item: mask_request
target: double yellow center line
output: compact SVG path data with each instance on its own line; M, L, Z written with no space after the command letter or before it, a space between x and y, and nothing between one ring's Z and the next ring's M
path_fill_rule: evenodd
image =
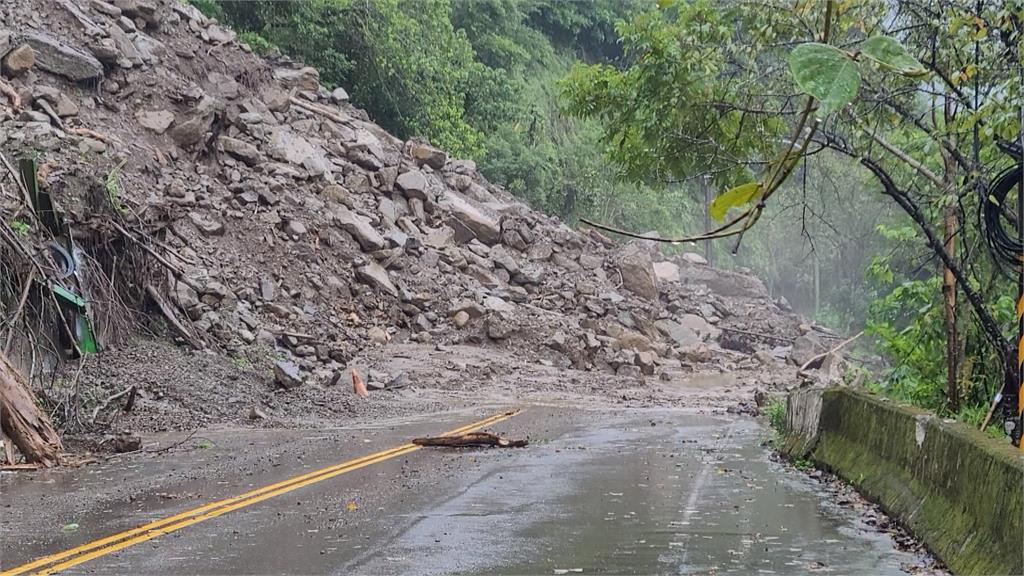
M330 466L275 483L232 497L216 501L69 549L37 559L0 573L0 576L19 576L25 574L51 574L128 547L186 527L330 478L416 451L421 448L409 442L386 450ZM444 436L455 435L479 429L507 419L519 412L511 411L492 416L445 433Z

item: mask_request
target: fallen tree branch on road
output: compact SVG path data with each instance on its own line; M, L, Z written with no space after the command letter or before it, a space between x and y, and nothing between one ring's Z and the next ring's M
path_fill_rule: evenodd
M528 446L528 439L511 440L488 432L469 432L451 436L428 437L416 438L411 442L416 445L421 446L456 447L512 447L512 448Z

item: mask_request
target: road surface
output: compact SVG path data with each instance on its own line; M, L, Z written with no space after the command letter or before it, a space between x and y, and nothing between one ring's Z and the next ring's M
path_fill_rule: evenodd
M771 460L761 444L768 432L754 419L704 416L672 409L586 410L573 407L535 405L485 428L515 437L529 436L531 444L523 449L402 449L412 437L441 433L506 411L509 407L457 411L355 427L298 431L225 431L204 433L178 448L155 454L134 454L74 470L3 476L1 567L16 574L58 566L63 574L476 574L902 574L901 565L917 565L922 558L896 549L890 538L871 529L856 514L832 501L818 482ZM257 498L238 500L230 511L204 516L203 505L256 490ZM185 520L163 521L167 531L122 532L176 514ZM18 567L48 554L57 559L22 572ZM275 483L288 489L279 494L258 490ZM371 461L352 459L380 453Z

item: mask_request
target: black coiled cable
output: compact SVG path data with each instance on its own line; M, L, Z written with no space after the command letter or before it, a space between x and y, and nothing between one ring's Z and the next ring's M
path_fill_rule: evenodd
M1024 257L1024 246L1018 236L1018 219L1023 216L1017 212L1018 206L1006 206L1006 201L1011 192L1018 189L1022 176L1022 164L1018 163L1001 172L993 181L982 203L982 216L986 240L990 250L1003 271L1007 273L1017 273ZM1020 157L1014 149L1014 156Z

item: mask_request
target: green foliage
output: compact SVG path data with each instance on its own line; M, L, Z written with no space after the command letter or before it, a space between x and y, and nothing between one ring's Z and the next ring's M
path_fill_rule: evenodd
M195 6L205 16L209 18L222 18L224 13L220 5L214 0L189 0L189 4Z
M108 200L117 212L122 213L127 212L127 208L121 200L122 192L120 181L121 170L127 161L122 161L109 172L105 180L104 185Z
M833 46L812 42L799 45L789 55L789 65L795 81L799 88L819 101L818 116L822 118L840 109L855 98L860 85L861 77L854 61L843 52Z
M386 127L402 137L421 136L457 155L474 156L482 151L482 133L468 123L465 108L470 88L477 89L494 79L478 71L473 50L464 32L455 29L449 18L450 6L446 0L424 0L416 2L401 2L397 0L311 0L306 2L284 3L267 0L247 1L221 1L227 20L249 34L245 37L252 43L255 35L287 54L298 56L319 69L325 82L346 87L355 101Z
M779 398L773 398L765 408L765 413L772 429L779 433L785 432L786 400Z
M895 39L885 36L874 36L864 41L860 46L861 53L886 68L898 74L911 77L923 76L929 73L918 60L912 56L906 48Z
M23 236L27 236L31 230L31 225L19 219L13 219L9 224L10 228L16 233Z
M710 205L709 210L711 217L718 221L724 220L726 214L730 208L741 206L750 202L761 190L761 184L754 182L750 182L735 187L728 190L717 196Z
M255 32L251 31L243 31L238 34L238 39L248 45L256 54L263 55L271 54L276 47L274 46L262 36Z
M751 174L739 160L769 153L773 140L784 124L762 115L749 115L713 105L708 102L741 100L747 86L735 78L743 67L756 67L756 55L744 50L734 42L737 23L747 20L750 13L740 7L699 0L667 10L648 11L617 27L629 67L624 69L606 64L576 65L562 87L568 111L577 116L601 121L603 143L626 177L639 182L659 182L682 179L702 170L716 173L716 182L726 186L751 180Z

